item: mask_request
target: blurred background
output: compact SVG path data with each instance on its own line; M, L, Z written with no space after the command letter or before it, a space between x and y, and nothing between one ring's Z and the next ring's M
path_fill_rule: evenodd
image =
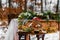
M17 18L17 14L18 15L24 10L29 11L30 10L39 14L44 12L49 11L56 13L56 12L60 12L60 0L0 0L0 11L1 13L0 14L3 14L5 16L2 18L6 18L10 19L10 15L13 15L11 14L16 15ZM11 18L13 18L12 16Z
M11 20L11 19L16 18L17 18L19 14L25 10L26 11L32 11L38 14L41 14L45 12L50 11L56 14L56 16L59 12L60 14L60 0L0 0L0 23L1 25L1 20L6 21L7 21L6 24L6 26L8 26L8 25ZM6 27L1 28L0 26L0 36L1 34L0 39L2 35L2 37L3 39L7 30L7 27L5 28ZM60 27L59 25L59 29L60 31Z

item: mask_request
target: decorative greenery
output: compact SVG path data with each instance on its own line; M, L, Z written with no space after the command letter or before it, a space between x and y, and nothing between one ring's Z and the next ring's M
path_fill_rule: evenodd
M32 28L28 27L26 28L24 28L23 31L27 32L31 32L32 30Z
M53 20L55 20L60 21L60 16L59 18L60 14L56 14L56 12L54 15L54 13L50 11L44 12L42 13L42 18L41 17L41 15L38 14L38 15L35 13L31 11L22 11L24 12L20 13L19 17L18 15L18 19L19 25L25 24L23 23L26 22L28 20L34 19L32 18L35 17L39 17L41 19L42 19L44 18L47 22L52 19Z
M54 14L50 11L46 11L48 12L44 12L43 15L44 16L45 16L47 20L49 20L51 15Z
M60 24L60 13L58 13L56 17L56 19Z
M36 13L35 13L31 11L24 11L21 13L20 14L18 17L19 26L20 25L24 24L27 20L31 20L32 18L36 16Z
M25 11L21 13L20 14L18 17L18 19L32 19L35 15L36 17L36 13L30 11L26 11L25 13Z
M46 11L48 12L44 12L43 15L43 16L47 17L44 19L51 20L51 19L54 20L60 20L60 16L59 18L60 14L60 13L54 13L50 11Z
M38 15L36 13L29 11L28 12L27 11L24 11L24 12L20 13L20 15L18 16L19 28L21 27L23 31L25 31L25 32L31 32L33 28L31 28L31 27L24 25L24 23L26 23L29 20L33 19L34 17L38 17ZM43 13L42 17L47 17L45 18L48 23L49 20L52 19L52 20L57 20L59 22L60 21L60 14L54 14L51 11L48 11ZM54 32L55 29L52 29L50 28L50 25L49 26L47 26L47 29L43 29L46 30L47 33L50 33L52 31ZM41 16L40 14L39 16ZM35 24L35 23L34 24ZM54 28L54 27L53 27ZM51 30L50 29L51 29Z

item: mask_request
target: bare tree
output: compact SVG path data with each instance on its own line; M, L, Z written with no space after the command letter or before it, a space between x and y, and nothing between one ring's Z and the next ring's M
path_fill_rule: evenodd
M41 0L41 11L43 14L43 0Z
M59 0L57 0L56 12L57 13L59 9Z
M0 8L2 8L1 1L1 0L0 1Z
M45 11L46 9L46 0L45 1Z
M27 11L27 0L25 0L25 9L23 9Z

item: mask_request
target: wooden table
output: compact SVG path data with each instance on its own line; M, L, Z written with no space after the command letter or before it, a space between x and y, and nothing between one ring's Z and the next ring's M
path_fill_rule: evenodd
M36 33L26 32L18 32L19 38L19 40L21 40L21 38L24 34L25 38L25 40L30 40L30 34L35 35L36 35L37 39L38 40L41 38L43 39L41 40L44 40L44 37L45 33L41 33L40 35L40 33ZM43 37L38 37L41 35Z
M49 28L50 31L53 31L54 30L54 31L57 31L58 30L58 24L56 20L49 20L48 22L46 20L34 21L34 20L31 20L31 22L34 22L32 23L32 27L34 29L35 32L36 30L40 30L41 28L47 31L48 29ZM22 32L20 31L18 32L18 35L19 35L19 40L20 40L20 39L22 35L25 35L25 40L30 40L30 37L29 36L30 34L32 34L31 32ZM44 35L45 35L45 33L38 32L38 33L33 33L33 35L36 35L37 38L37 40L39 40L40 38L39 35L42 35L42 37L41 36L42 40L44 40ZM41 26L40 28L38 27L36 28L36 26L37 24L40 24ZM27 23L28 25L30 24L28 24L29 22ZM35 23L33 24L33 23ZM34 25L34 24L36 24ZM47 28L47 29L46 29ZM50 29L51 29L51 30ZM47 32L48 33L48 32Z

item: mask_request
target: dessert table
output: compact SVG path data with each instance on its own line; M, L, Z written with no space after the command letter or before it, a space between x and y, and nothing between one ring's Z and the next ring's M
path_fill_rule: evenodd
M17 34L17 31L18 31L18 20L17 19L12 19L8 27L8 30L7 29L6 35L4 40L19 40L19 36L15 34ZM51 39L51 40L59 40L59 31L56 32L55 33L45 34L44 40L50 40ZM30 37L31 40L34 40L35 39L35 40L38 40L34 38L35 37L34 35L33 36L32 35ZM34 36L34 37L33 36ZM33 38L34 38L34 39Z

